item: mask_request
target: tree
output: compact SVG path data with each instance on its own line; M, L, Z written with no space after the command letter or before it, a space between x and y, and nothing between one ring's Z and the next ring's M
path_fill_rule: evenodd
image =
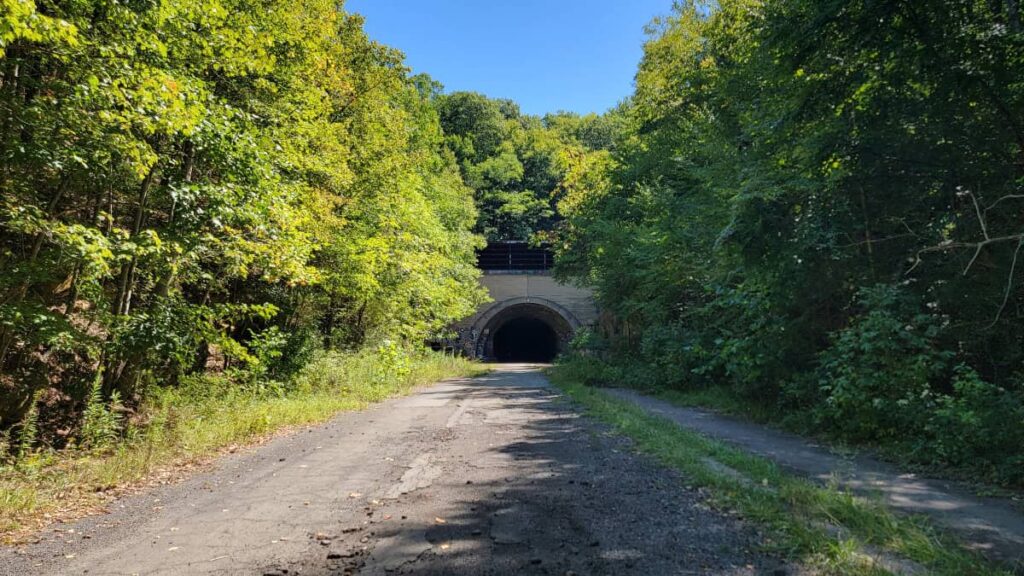
M901 438L915 437L923 458L937 457L922 439L936 430L937 404L960 406L962 390L1006 388L1019 400L1024 395L1020 271L1022 188L1024 184L1024 94L1018 81L1024 66L1017 3L944 0L889 3L731 0L717 3L680 2L671 17L653 23L612 161L591 167L592 191L576 191L562 209L559 274L594 284L602 305L615 319L607 333L615 360L653 366L658 379L676 386L726 385L744 396L770 400L842 435L852 414L877 414L872 405L904 410ZM893 343L885 363L869 358L867 338L897 326L921 335L903 347ZM881 417L854 427L874 441L898 441ZM842 392L839 381L856 382L859 393ZM957 388L962 378L982 385Z
M258 372L294 370L315 346L361 347L386 338L418 343L475 308L483 296L475 281L472 198L444 144L429 77L410 77L399 53L367 39L360 20L325 0L256 4L226 0L192 0L137 4L96 0L38 5L26 0L0 4L0 268L0 429L14 425L43 387L72 408L82 406L98 373L103 377L102 393L137 403L150 385L173 385L182 374L204 369L210 356L245 368L262 361L254 354L274 342L289 352L263 355L281 361Z

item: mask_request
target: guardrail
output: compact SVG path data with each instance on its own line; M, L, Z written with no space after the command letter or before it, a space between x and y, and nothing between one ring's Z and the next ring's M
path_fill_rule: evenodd
M546 246L535 247L525 242L500 242L490 244L477 252L478 267L485 271L543 271L550 270L553 265L553 252Z

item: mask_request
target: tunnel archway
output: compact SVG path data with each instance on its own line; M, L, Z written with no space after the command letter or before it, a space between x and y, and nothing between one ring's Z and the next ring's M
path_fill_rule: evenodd
M554 303L535 299L518 299L497 304L480 319L480 333L476 356L500 362L549 363L565 349L579 323L568 311Z
M518 317L509 320L496 331L494 335L493 352L495 359L500 362L525 362L548 363L554 360L559 351L559 345L557 333L549 324L536 318L526 317Z

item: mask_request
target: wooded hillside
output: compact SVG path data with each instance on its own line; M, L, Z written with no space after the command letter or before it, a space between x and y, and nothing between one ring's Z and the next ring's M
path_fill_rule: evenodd
M609 318L603 330L578 342L609 361L604 371L582 361L594 379L691 391L722 390L795 427L844 440L879 443L919 462L959 465L1004 482L1024 483L1024 293L1021 282L1024 229L1024 38L1017 0L912 0L900 1L724 0L720 2L679 2L673 14L652 24L624 129L613 157L590 168L587 183L559 204L564 220L559 266L563 277L594 285Z
M4 0L0 14L0 415L0 430L56 447L76 439L77 418L92 394L137 405L150 386L171 386L183 376L213 366L235 369L241 382L286 375L305 364L317 348L354 349L384 341L421 342L482 302L474 264L476 210L453 157L446 151L430 79L410 76L398 52L367 39L359 17L338 11L334 1L254 2L211 0L164 2L40 2ZM39 421L41 439L22 423Z

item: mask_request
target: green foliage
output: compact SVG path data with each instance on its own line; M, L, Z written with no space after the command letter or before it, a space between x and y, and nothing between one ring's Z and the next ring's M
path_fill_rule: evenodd
M601 355L607 348L607 342L600 332L587 326L583 326L575 331L570 342L570 349L586 355Z
M555 226L558 219L556 207L564 186L570 178L570 166L565 160L566 155L585 156L611 146L618 116L579 116L567 113L551 114L541 118L521 114L516 104L507 100L492 99L478 93L457 92L435 97L448 149L457 161L466 184L472 188L479 213L477 231L493 241L509 241L544 240Z
M262 379L266 377L274 366L279 363L285 352L285 348L288 343L288 338L283 334L278 326L273 326L257 334L253 334L248 343L250 364L247 371L249 376L255 379Z
M389 386L408 377L411 371L411 359L407 351L402 349L396 342L386 341L377 347L376 354L377 362L375 368L375 374L373 380L378 386Z
M473 310L484 298L474 265L476 211L455 159L446 148L432 80L408 75L400 53L368 39L360 19L326 0L255 4L228 0L122 3L99 0L37 4L27 0L3 0L0 15L0 269L0 428L8 429L23 419L34 391L48 388L71 399L63 404L96 406L85 383L102 371L104 398L116 392L134 407L157 387L174 385L213 366L227 370L236 384L287 378L323 347L351 350L390 340L417 344ZM74 424L47 417L37 442L57 442L56 427Z
M1020 485L1024 482L1024 454L1019 453L1024 441L1024 393L997 386L985 381L972 368L962 365L956 368L951 394L940 394L925 426L925 439L916 445L920 457L982 471L988 477L1005 484Z
M38 422L39 414L38 407L40 394L36 393L31 399L30 404L21 421L18 428L18 442L16 455L19 460L23 460L29 457L33 453L39 432L38 427Z
M926 314L915 313L912 300L895 288L887 285L864 289L858 296L858 302L863 311L852 318L847 326L835 335L832 345L822 352L819 359L819 399L812 408L816 419L838 434L850 439L893 441L902 438L920 422L921 413L927 411L934 399L934 385L948 377L952 352L936 350L935 341L941 329L938 319Z
M100 450L111 447L117 439L122 429L122 419L117 411L121 406L120 396L117 390L113 392L108 403L103 395L101 374L99 372L92 385L83 411L81 429L78 435L81 447L90 450Z
M987 464L1001 460L962 429L963 445L928 431L964 412L962 425L984 430L987 416L1011 417L982 399L986 393L1010 402L1024 393L1024 292L1020 278L1024 137L1024 34L1016 1L932 0L879 3L794 0L678 1L671 15L651 24L632 99L617 112L614 145L571 164L559 210L557 275L593 286L604 312L605 361L640 368L647 382L691 391L724 386L745 400L779 407L793 424L848 439L905 447L920 461L972 466L966 454L977 450L979 471L1007 480L1023 451L1008 440L995 443L1006 466ZM971 369L983 385L957 385L956 365Z

